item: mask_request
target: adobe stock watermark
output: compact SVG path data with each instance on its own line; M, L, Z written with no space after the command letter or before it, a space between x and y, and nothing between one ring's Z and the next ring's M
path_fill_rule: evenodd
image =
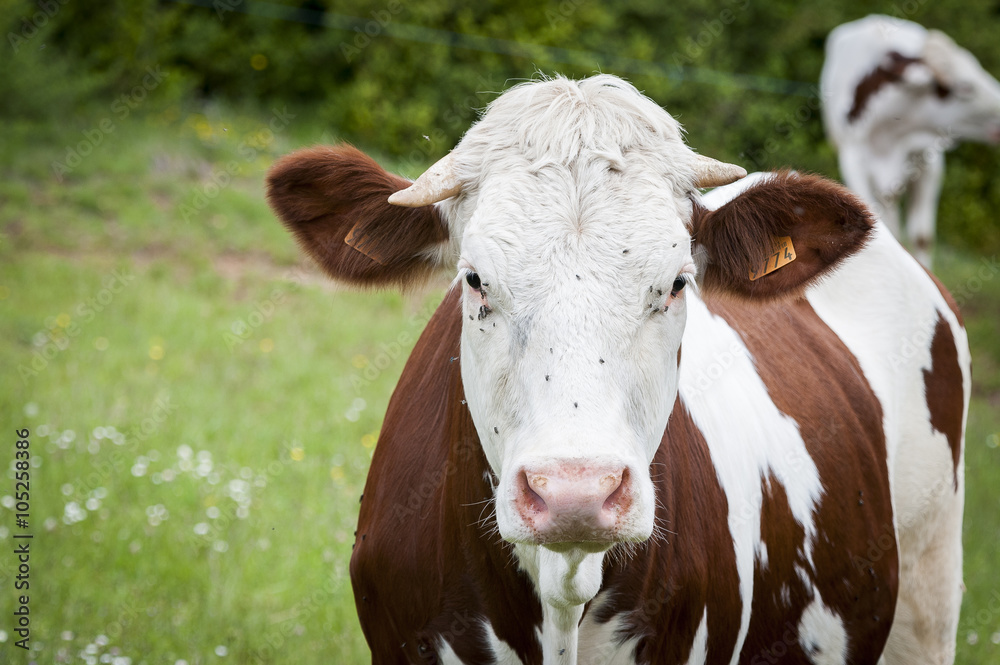
M124 444L114 446L109 456L96 457L91 463L93 470L84 477L77 478L72 485L72 491L64 493L82 502L93 491L105 485L111 478L119 475L129 468L130 463L126 456L136 453L139 449L140 444L152 437L177 410L177 406L172 403L169 395L163 395L158 397L147 409L141 421L124 433Z
M443 129L436 127L431 129L413 144L413 148L401 157L398 169L403 173L412 173L439 158L453 147L453 141ZM477 92L466 96L453 102L451 106L443 112L442 119L447 126L459 129L467 127L477 114L477 109L486 107L488 100L482 97L497 95L497 83L480 75L476 83Z
M403 6L401 0L390 0L383 9L370 11L371 19L362 26L355 26L353 30L355 34L350 42L342 41L339 46L340 50L346 61L350 63L356 58L381 34L397 15L403 11Z
M723 4L728 5L720 11L716 18L703 20L699 32L693 37L689 37L682 43L682 49L674 52L671 59L674 65L680 66L690 65L700 58L723 33L728 26L734 23L739 13L745 11L750 5L750 0L724 0Z
M266 487L275 479L279 477L294 463L293 450L298 447L298 442L284 441L278 458L271 461L265 466L253 471L247 476L231 479L229 483L238 482L244 486L247 499L245 504L235 499L222 507L216 507L218 514L210 516L210 521L199 522L188 534L188 541L191 545L206 547L220 540L231 525L248 518L249 512L251 485L249 478L255 479L253 485L260 487ZM235 496L230 494L230 499Z
M30 362L18 364L18 372L24 384L47 368L50 362L69 347L72 340L81 334L84 325L90 323L114 301L115 297L134 281L135 276L125 268L114 270L102 279L102 288L91 297L80 302L69 310L79 319L79 324L69 312L45 319L45 328L34 335L33 342L37 348L32 354Z
M157 65L148 67L140 82L127 92L122 94L111 103L109 110L112 115L106 116L90 128L82 131L83 139L74 145L67 146L65 156L62 161L53 161L51 165L52 171L58 181L62 182L64 176L70 173L82 164L84 159L94 152L111 135L118 129L118 123L123 121L146 100L147 96L160 85L170 74Z
M29 17L21 17L21 28L19 33L8 32L7 38L15 55L30 40L38 34L68 1L69 0L42 0L33 4L39 8Z
M273 108L271 118L267 124L239 142L235 150L243 161L229 160L221 169L214 169L210 175L209 181L198 188L187 203L181 204L179 212L186 223L190 223L193 217L202 211L232 183L234 177L241 172L242 165L250 162L256 158L260 150L258 146L268 145L277 133L285 129L296 116L288 111L287 105L281 109Z
M898 546L896 534L916 526L919 521L925 517L926 513L946 495L954 493L955 488L952 476L948 476L938 480L919 496L918 505L909 511L909 518L899 521L898 526L891 523L883 523L882 527L874 537L868 539L866 545L865 556L853 555L851 560L858 572L871 571L871 567L889 552L896 551Z
M321 586L315 589L307 596L286 611L281 613L276 620L272 620L272 627L265 631L261 637L265 644L253 650L250 656L252 663L273 663L288 639L304 630L304 624L311 617L329 604L329 598L341 593L346 577L346 573L342 565L337 565Z
M225 22L225 14L236 11L238 7L244 4L244 0L214 0L212 7L216 12L217 16L221 21Z
M362 356L364 363L360 368L360 372L356 371L351 374L350 382L355 391L359 395L373 383L388 368L404 354L404 349L411 347L416 341L437 308L438 303L432 301L408 319L402 331L398 333L395 339L387 343L381 341L378 345L378 352L372 357Z
M727 350L714 352L712 362L700 368L692 382L685 382L685 388L684 395L690 398L707 392L715 382L719 379L738 361L749 356L748 350L741 342L733 341Z
M424 476L422 482L412 485L404 502L397 502L392 506L391 513L399 523L410 523L415 516L422 520L427 518L429 513L423 509L429 500L434 497L447 480L463 469L467 469L481 451L478 442L474 440L465 440L458 443L458 448L453 457L448 459L439 469L432 473Z
M588 0L561 0L555 8L547 7L545 11L545 15L551 28L560 24L568 21L570 17L580 9Z
M980 265L974 275L966 280L961 284L949 289L958 306L960 307L966 304L977 294L982 290L986 282L992 281L1000 271L1000 262L998 262L996 254L988 259L984 257L980 260Z
M768 170L769 166L769 158L781 149L783 140L787 140L794 131L800 130L822 110L822 98L819 88L814 86L809 97L793 110L787 113L773 125L772 131L758 148L750 148L740 153L740 159L752 162L754 170Z
M914 16L929 0L904 0L893 5L891 9L883 13L897 19L907 19ZM884 22L879 26L881 32L888 37L898 30L898 26Z
M257 330L273 316L279 305L283 303L289 288L282 286L274 288L268 296L253 303L251 310L246 316L237 319L232 322L228 331L223 334L223 340L230 353L250 339ZM304 271L298 268L294 268L283 273L281 278L290 284L293 289L305 283L308 277Z

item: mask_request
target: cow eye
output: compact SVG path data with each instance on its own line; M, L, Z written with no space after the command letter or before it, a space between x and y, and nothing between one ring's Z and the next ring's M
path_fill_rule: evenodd
M468 272L466 275L466 280L470 287L476 290L480 290L482 285L478 273L474 272Z
M672 285L671 296L675 297L683 290L687 283L686 279L681 277L677 277L674 281Z

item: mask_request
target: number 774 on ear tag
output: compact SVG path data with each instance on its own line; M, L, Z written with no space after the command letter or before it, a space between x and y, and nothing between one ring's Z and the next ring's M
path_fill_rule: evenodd
M759 278L777 270L782 267L795 260L796 256L794 248L790 237L775 237L775 250L757 270L752 269L748 272L750 280L753 281Z

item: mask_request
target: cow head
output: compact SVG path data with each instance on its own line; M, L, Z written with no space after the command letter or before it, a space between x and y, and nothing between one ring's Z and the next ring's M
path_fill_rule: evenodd
M334 278L360 285L404 285L435 269L450 270L461 293L461 369L468 406L496 481L496 521L503 539L557 553L601 553L615 543L646 540L654 530L654 492L649 469L676 397L678 367L687 300L695 289L746 300L792 295L862 245L871 227L867 212L843 189L815 178L785 173L762 181L711 213L698 205L698 189L727 183L746 175L743 169L697 155L684 144L677 121L623 80L603 75L577 82L560 78L521 84L498 97L452 152L412 184L389 174L351 147L307 149L283 158L269 173L269 202L304 247ZM752 282L749 272L763 265L779 236L790 236L799 258L781 270ZM597 590L578 593L580 603Z
M921 59L930 74L928 78L934 90L933 122L946 133L949 138L994 143L1000 142L1000 82L984 70L974 55L959 46L945 34L936 30L929 30Z

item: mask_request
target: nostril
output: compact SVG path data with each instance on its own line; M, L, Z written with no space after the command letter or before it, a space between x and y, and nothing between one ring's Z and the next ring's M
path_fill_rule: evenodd
M607 476L601 482L607 481L607 489L612 490L605 500L603 506L604 511L613 511L613 512L625 510L631 505L630 474L628 468L624 468L621 473Z
M519 477L519 490L518 503L521 508L522 512L526 511L537 514L543 513L547 511L547 506L545 501L539 492L544 492L549 480L546 477L538 474L533 474L529 477L527 473L522 471Z

